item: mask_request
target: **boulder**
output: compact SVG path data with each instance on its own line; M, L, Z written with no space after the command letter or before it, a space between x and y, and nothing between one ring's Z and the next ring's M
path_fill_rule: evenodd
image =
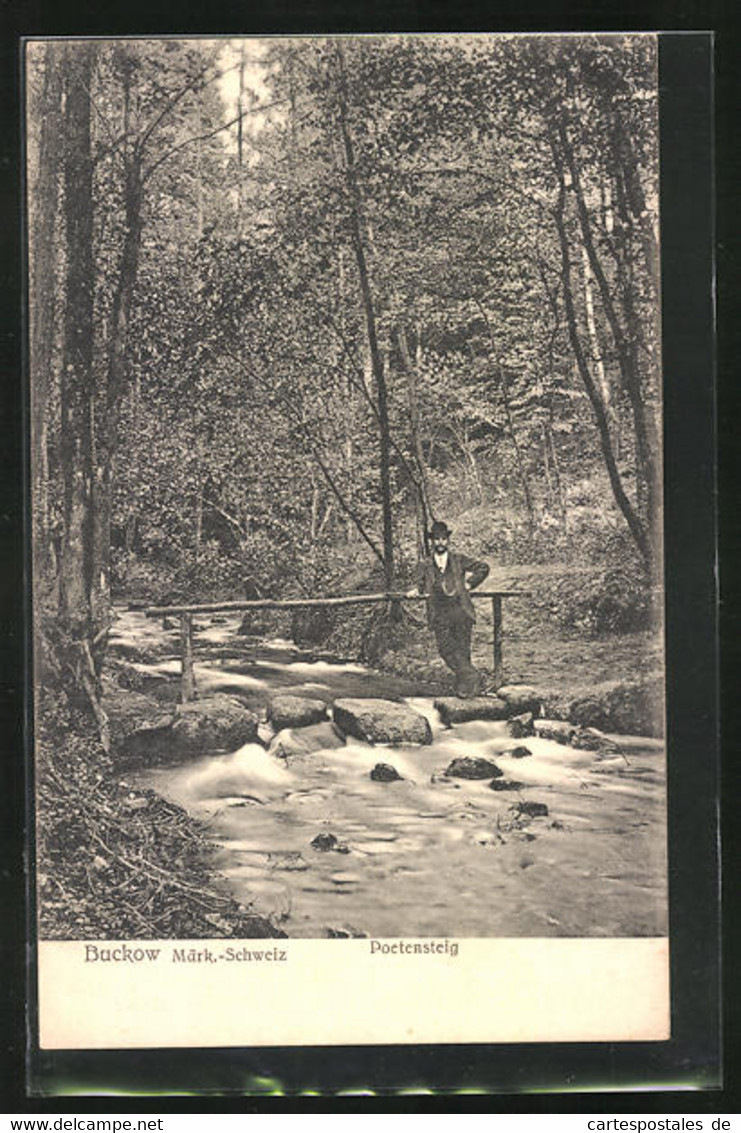
M489 783L490 789L497 791L514 791L523 789L523 784L515 780L509 780L501 778L495 778Z
M505 701L495 696L482 696L469 698L449 697L442 697L435 700L434 704L444 724L448 725L478 720L505 720L510 713Z
M555 694L544 697L543 714L554 718L567 719L580 726L591 727L615 733L660 737L663 733L663 710L664 684L662 676L656 673L636 681L619 681L607 682L593 686L588 692L577 695Z
M512 748L507 749L499 753L503 758L505 756L518 759L528 757L532 755L531 750L525 746L519 745Z
M407 705L383 699L346 698L335 701L333 714L335 725L346 735L374 744L429 744L432 740L431 728L428 719Z
M345 741L329 720L321 723L298 729L284 729L274 737L268 749L268 753L279 758L288 758L306 756L321 750L335 749L344 746Z
M327 719L327 707L323 701L311 698L286 694L272 697L268 708L267 717L277 733L286 728L295 728L315 724Z
M379 763L374 766L370 773L370 778L375 781L383 782L398 781L403 778L392 765L385 763Z
M527 737L533 735L533 713L528 711L522 714L509 718L507 722L507 730L510 736L517 739Z
M551 740L566 745L570 744L576 730L574 726L567 721L555 720L535 720L533 724L534 732L538 737Z
M163 709L161 704L149 695L124 689L115 685L108 675L104 673L102 682L104 695L102 701L103 707L108 717L114 750L119 752L127 736L140 729L151 725L153 720L164 724L171 719L170 715L162 716Z
M496 691L496 695L506 703L511 714L517 714L529 712L538 717L541 711L541 697L537 690L530 686L517 684L513 684L499 687Z
M336 849L339 843L335 835L328 833L320 833L313 838L310 845L316 850L324 852L328 852Z
M446 769L444 773L447 777L470 779L489 779L502 777L503 773L497 765L486 759L478 757L461 757L453 760Z
M616 754L620 752L619 746L602 732L595 728L586 727L577 728L571 741L571 746L580 750L585 750L609 754Z
M132 758L176 760L184 756L198 756L214 750L234 750L257 739L258 717L242 705L239 700L224 694L215 694L210 697L177 706L173 715L127 735L121 747L121 755Z

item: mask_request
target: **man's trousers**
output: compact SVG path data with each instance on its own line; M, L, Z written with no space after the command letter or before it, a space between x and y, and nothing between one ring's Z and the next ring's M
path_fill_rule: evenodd
M471 647L473 622L463 609L457 605L438 613L433 625L433 629L439 654L448 667L456 674L455 691L457 695L471 695L477 691L479 676L478 670L471 663Z

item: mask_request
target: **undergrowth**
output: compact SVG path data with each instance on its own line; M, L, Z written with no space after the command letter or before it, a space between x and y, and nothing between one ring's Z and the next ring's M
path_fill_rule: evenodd
M86 715L46 691L39 706L36 753L38 931L41 939L84 939L241 938L285 936L269 921L251 911L214 886L208 860L212 848L201 827L184 811L151 791L136 790L116 775Z

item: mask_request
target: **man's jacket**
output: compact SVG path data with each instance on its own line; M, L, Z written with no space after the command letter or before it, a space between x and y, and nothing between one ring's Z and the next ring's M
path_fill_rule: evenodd
M428 625L432 627L444 614L452 599L456 600L469 618L473 621L476 616L468 588L473 589L482 583L489 573L489 568L487 564L460 553L449 551L446 569L442 578L432 555L421 564L419 586L421 592L428 595L427 608ZM465 574L469 575L469 588L465 584ZM445 584L443 589L440 584L441 580Z

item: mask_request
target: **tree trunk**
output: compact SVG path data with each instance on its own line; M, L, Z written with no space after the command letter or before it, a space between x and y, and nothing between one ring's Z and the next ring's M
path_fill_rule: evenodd
M102 665L110 614L110 538L112 494L120 411L128 381L128 342L132 303L138 274L142 226L143 177L141 151L137 143L124 145L124 233L121 257L112 303L107 348L107 363L105 393L98 433L98 447L95 486L96 490L95 558L98 575L94 613L97 626L99 647L95 657L97 668ZM130 71L124 66L124 131L128 135L128 112Z
M616 346L621 380L631 406L636 444L637 465L636 472L645 479L647 494L647 525L651 538L644 532L647 564L654 576L657 570L656 561L660 556L660 541L655 537L660 525L661 503L661 487L658 433L655 422L651 419L641 381L637 352L637 319L630 300L628 311L630 322L627 332L622 324L594 243L591 225L573 150L568 139L565 125L562 120L559 126L560 143L571 175L571 183L584 244L601 296L604 312Z
M582 247L582 261L586 320L592 356L598 384L610 423L613 424L612 397L612 392L607 378L595 320L593 292L593 276L586 247Z
M647 566L651 564L651 547L647 534L625 492L614 456L606 412L598 389L590 371L579 336L572 288L570 255L564 215L566 191L562 168L556 159L561 179L559 198L554 212L554 216L561 252L561 272L568 331L579 374L588 394L595 416L604 460L615 500L626 521L640 553Z
M406 328L400 325L397 332L400 351L407 381L407 398L412 450L419 480L415 481L418 523L418 529L425 533L433 516L433 511L431 506L426 466L424 460L420 432L420 420L417 394L416 365L411 356ZM418 550L421 555L426 554L426 541L423 534Z
M32 220L29 233L29 294L33 508L34 530L34 556L38 580L48 584L56 569L49 523L49 487L51 470L49 456L49 415L55 376L55 316L57 305L55 237L58 215L60 182L62 73L59 44L36 45L36 53L44 52L44 83L39 105L38 175L31 187L29 210Z
M380 474L383 521L383 555L385 584L388 590L393 590L394 578L394 559L390 472L390 433L387 386L378 341L375 311L365 253L362 201L356 173L354 152L347 114L347 77L342 43L338 39L337 46L340 80L338 91L339 118L345 156L345 171L350 196L352 236L361 290L372 369L376 386L380 445Z
M93 420L94 377L93 372L94 321L93 204L90 98L95 49L87 43L65 48L66 107L63 133L66 145L64 166L66 263L63 362L61 384L62 433L61 458L64 499L59 604L59 660L69 694L89 706L97 720L104 749L111 747L108 723L100 702L100 690L92 654L96 644L92 601L96 586L93 528L94 504Z
M238 172L237 199L237 235L241 238L243 231L244 215L244 142L243 133L244 125L243 121L244 107L245 73L245 53L244 42L240 46L238 102L237 107L238 116L237 127L237 150Z

